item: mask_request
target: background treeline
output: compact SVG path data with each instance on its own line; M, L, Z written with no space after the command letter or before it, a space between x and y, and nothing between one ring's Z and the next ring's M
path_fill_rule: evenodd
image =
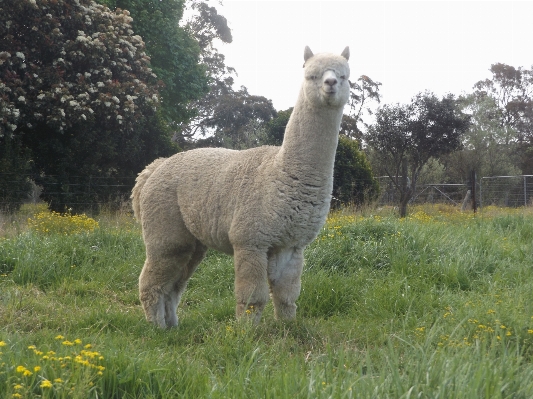
M226 19L207 3L199 0L101 0L97 2L86 0L4 0L0 5L0 199L3 209L16 209L38 185L41 189L41 198L59 212L71 205L69 193L74 176L78 185L94 186L81 207L127 195L131 187L123 182L130 181L153 159L196 147L211 146L244 149L260 145L280 145L291 110L275 110L270 99L249 93L246 87L234 88L235 70L225 64L224 56L216 48L216 42L230 43L233 39ZM491 69L493 78L475 84L472 94L439 98L430 92L417 93L409 104L380 104L379 83L364 75L351 81L351 99L342 124L335 168L334 204L363 204L376 198L379 190L373 176L388 175L400 194L400 210L403 215L417 184L427 182L465 182L473 168L480 175L533 173L531 92L533 71L496 63ZM106 178L107 185L95 185L94 180ZM187 20L182 16L186 7L190 10Z

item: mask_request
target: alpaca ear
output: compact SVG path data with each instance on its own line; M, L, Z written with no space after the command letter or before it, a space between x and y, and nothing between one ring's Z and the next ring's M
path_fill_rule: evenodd
M306 61L312 57L313 57L314 54L313 53L309 47L310 46L306 46L304 52L304 61Z
M349 48L348 46L346 47L345 48L341 54L341 56L342 56L347 60L349 60L350 53Z

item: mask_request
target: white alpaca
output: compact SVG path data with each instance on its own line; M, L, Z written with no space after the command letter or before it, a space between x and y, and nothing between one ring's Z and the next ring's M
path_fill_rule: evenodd
M333 167L343 109L349 98L349 50L347 46L340 56L332 54L315 54L307 46L304 53L304 79L298 99L287 126L283 143L280 147L266 146L240 151L217 148L198 149L179 153L167 159L158 159L139 174L132 194L135 217L141 221L146 251L146 260L139 279L140 298L147 320L161 327L177 326L176 309L190 277L203 258L208 247L234 255L236 311L237 317L250 312L257 322L271 294L277 318L294 319L296 312L296 301L300 293L304 248L315 239L324 223L329 210L333 181Z

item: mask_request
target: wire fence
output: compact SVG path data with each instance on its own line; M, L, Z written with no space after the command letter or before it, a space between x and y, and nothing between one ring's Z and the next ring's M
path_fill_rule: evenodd
M56 176L51 175L35 177L28 175L24 176L0 173L0 210L10 209L13 203L13 199L21 198L23 203L34 203L44 200L49 203L51 208L72 209L95 213L103 206L113 209L119 208L128 198L135 183L135 177L130 176L126 177ZM28 184L32 186L28 195Z
M493 205L501 207L513 207L528 206L532 205L533 193L533 175L518 175L516 176L504 176L482 177L480 180L480 205L483 206Z
M468 193L471 188L470 184L463 183L447 184L436 183L434 184L428 184L418 185L414 194L408 204L420 204L429 203L434 204L439 203L457 206L462 206ZM398 205L400 198L400 193L399 191L388 176L377 177L380 188L380 196L378 202L379 207L389 205L393 206ZM479 201L479 195L476 194L476 200Z
M127 202L132 189L135 183L135 177L130 176L124 177L46 176L46 180L41 179L46 186L46 196L60 202L66 208L82 209L89 212L98 212L101 207L119 208ZM501 176L483 177L477 180L476 184L475 197L476 202L480 207L492 205L503 207L533 206L533 175L518 175L516 176ZM462 206L472 187L471 183L440 184L436 183L419 185L409 203L414 204L446 204L454 206ZM20 176L15 180L10 180L10 175L0 173L0 179L4 184L0 186L0 210L4 210L12 203L13 199L24 195L23 202L38 202L42 200L43 185L39 185L28 176L24 177L34 186L28 197L27 191L21 191ZM388 176L376 178L380 187L380 194L377 204L381 206L397 206L400 198L400 193Z

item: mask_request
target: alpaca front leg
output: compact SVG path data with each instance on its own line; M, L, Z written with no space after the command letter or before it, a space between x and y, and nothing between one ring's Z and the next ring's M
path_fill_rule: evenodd
M262 252L257 250L236 249L234 254L235 270L235 282L236 314L237 318L248 315L252 317L255 323L259 322L263 310L269 298L269 293L267 279L267 258L266 251Z
M296 311L297 307L295 303L300 294L301 286L301 276L303 268L303 248L301 249L292 249L279 252L270 255L268 261L268 275L272 299L274 305L275 317L279 319L294 319L296 315Z

